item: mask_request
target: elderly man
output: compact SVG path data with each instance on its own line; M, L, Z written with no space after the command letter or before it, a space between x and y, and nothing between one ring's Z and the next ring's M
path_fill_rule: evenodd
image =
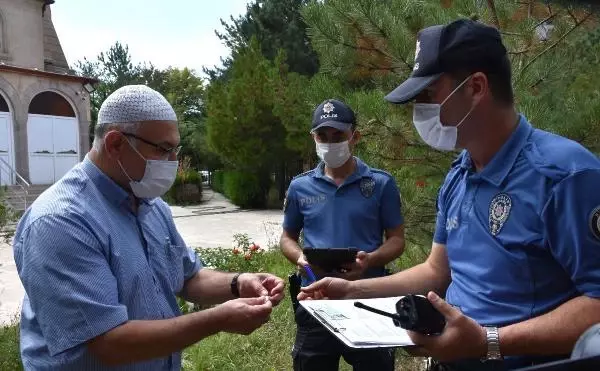
M429 27L419 32L413 75L385 98L395 104L413 103L413 121L417 131L425 143L438 150L464 149L449 171L438 195L437 206L437 222L430 257L423 263L389 277L358 281L349 281L327 278L305 289L300 297L368 297L428 293L431 303L446 316L447 325L442 335L429 337L411 333L419 354L429 355L442 362L450 370L472 370L513 369L567 357L578 337L591 325L600 321L600 162L597 157L577 143L535 128L516 109L513 98L510 61L497 29L469 20L459 20L449 24ZM446 297L446 302L432 291Z
M273 306L283 298L283 280L268 274L230 274L202 268L199 260L177 232L169 207L159 198L173 185L178 164L179 136L175 112L163 96L146 86L126 86L116 91L106 99L99 112L93 149L84 160L42 195L25 214L18 225L14 245L15 262L26 293L23 303L21 323L21 354L25 370L108 370L115 366L120 370L181 370L181 349L219 332L249 334L267 321ZM176 296L195 303L220 304L209 309L181 316Z

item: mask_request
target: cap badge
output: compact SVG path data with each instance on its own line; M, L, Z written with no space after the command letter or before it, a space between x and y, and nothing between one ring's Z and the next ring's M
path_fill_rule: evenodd
M323 112L326 114L328 114L334 111L334 106L331 102L327 102L323 107Z

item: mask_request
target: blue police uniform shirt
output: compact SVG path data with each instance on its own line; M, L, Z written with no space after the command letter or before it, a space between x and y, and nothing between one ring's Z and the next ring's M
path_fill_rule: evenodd
M21 315L20 340L22 360L25 370L73 371L78 370L125 370L130 371L181 370L180 352L168 357L112 368L103 365L87 349L86 342L130 320L157 320L175 317L181 314L175 295L182 290L185 281L195 275L202 266L194 252L187 247L176 229L169 207L160 199L145 200L140 203L137 215L131 209L131 198L126 192L103 173L87 158L74 168L38 198L19 222L14 241L14 254L18 272L26 292Z
M366 252L371 252L382 246L384 230L395 228L403 224L400 195L394 179L391 175L381 170L371 168L355 156L356 170L338 187L335 182L324 174L324 164L320 163L316 168L293 179L288 189L285 204L283 227L287 231L299 232L303 229L304 246L314 248L341 248L354 247ZM367 276L383 275L383 267L367 272Z
M447 301L459 307L463 313L483 325L503 326L523 321L544 314L579 295L600 298L600 190L600 160L585 148L573 141L532 127L521 114L518 125L509 139L481 172L474 172L469 153L464 151L454 163L439 192L437 220L434 241L446 245L452 280L446 294Z

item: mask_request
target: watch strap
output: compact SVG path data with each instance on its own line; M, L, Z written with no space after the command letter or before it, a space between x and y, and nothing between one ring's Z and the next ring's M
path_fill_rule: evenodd
M486 356L484 360L501 360L503 359L500 351L500 347L499 332L497 327L493 326L485 326L486 333L487 351Z
M241 274L242 273L236 273L233 277L230 285L232 294L235 298L239 298L240 296L238 284L238 279Z

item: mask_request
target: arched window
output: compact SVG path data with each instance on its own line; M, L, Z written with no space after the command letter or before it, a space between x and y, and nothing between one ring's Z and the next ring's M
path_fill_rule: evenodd
M2 95L1 93L0 96L0 112L9 112L9 108L8 104Z
M69 117L76 117L74 110L70 103L62 96L54 92L47 91L39 94L34 97L30 104L28 113L34 114Z

